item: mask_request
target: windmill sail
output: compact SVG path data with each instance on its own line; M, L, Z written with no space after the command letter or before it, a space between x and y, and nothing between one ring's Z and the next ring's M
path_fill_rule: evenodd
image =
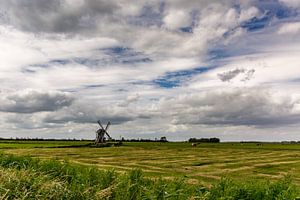
M105 128L105 130L101 123L99 119L97 122L98 123L100 127L96 132L96 137L95 142L96 144L105 143L105 135L107 135L110 140L111 138L111 137L108 133L107 131L111 123L109 121L107 124Z

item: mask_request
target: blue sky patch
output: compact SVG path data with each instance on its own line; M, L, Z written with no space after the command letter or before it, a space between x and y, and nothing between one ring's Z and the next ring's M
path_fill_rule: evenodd
M134 51L134 49L125 47L121 47L119 46L117 47L110 48L104 49L101 50L105 52L105 54L111 57L113 62L125 64L132 64L137 63L150 62L152 61L151 58L140 52Z
M245 22L241 25L242 28L246 28L249 31L255 31L263 28L268 25L274 16L271 12L267 12L263 17L259 18L255 17Z
M96 66L108 64L107 61L103 60L102 61L99 59L86 58L82 57L78 57L76 58L71 59L74 61L72 62L74 62L81 65L88 66L93 68L94 67L98 67Z
M289 17L294 16L297 14L295 10L291 8L289 8L283 4L282 4L276 0L270 0L266 1L260 1L260 2L257 6L261 11L263 13L268 12L272 15L278 18L279 19L281 19Z
M71 61L67 59L56 59L49 61L50 66L51 64L58 65L65 65L71 63Z
M262 29L266 27L271 24L272 20L275 19L282 20L286 18L297 16L297 12L296 11L281 4L277 1L273 1L272 0L268 1L261 1L257 6L261 13L265 13L260 17L255 17L245 22L241 25L241 27L246 29L249 31L254 31Z
M55 66L62 66L72 64L77 64L89 67L90 68L97 68L103 66L108 66L114 64L122 64L127 65L141 63L145 63L152 62L152 59L144 54L143 53L134 51L132 48L128 48L119 46L117 47L102 49L98 49L104 53L104 56L97 58L98 57L93 58L87 57L76 57L65 59L66 58L61 58L53 59L45 63L39 63L31 65L25 67L22 72L25 73L34 73L36 68L47 68Z
M193 27L189 26L190 27L184 27L180 28L181 31L187 33L192 33L193 31Z
M260 1L260 2L257 6L257 7L263 15L259 17L254 17L251 19L241 24L241 27L246 29L249 31L256 31L264 28L270 25L274 19L282 20L286 18L293 17L297 16L297 11L293 9L289 8L284 5L281 4L277 1L271 0L269 1Z
M24 73L30 73L31 74L37 72L35 70L29 69L22 69L21 72Z
M167 73L163 76L156 79L152 81L154 84L159 86L163 88L172 88L180 86L183 82L187 81L187 80L195 75L203 73L208 71L209 70L213 69L213 67L198 67L200 68L196 68L189 70L184 70L175 72L171 72Z
M86 85L85 88L98 88L103 87L106 85L100 84L94 84L92 85Z
M231 56L230 52L225 49L226 48L222 49L224 48L218 48L220 49L215 49L208 52L208 56L210 60L220 59L224 58L229 57Z

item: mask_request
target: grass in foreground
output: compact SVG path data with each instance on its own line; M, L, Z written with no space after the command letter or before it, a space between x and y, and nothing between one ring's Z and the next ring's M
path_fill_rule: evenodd
M260 199L295 199L300 195L299 190L291 181L288 177L275 182L265 182L267 181L237 183L230 179L224 178L210 188L203 187L202 185L192 185L185 183L184 179L168 180L160 178L155 179L145 178L140 170L133 170L126 173L119 173L109 170L106 171L95 168L50 160L41 160L28 157L0 154L0 198L3 199L114 199L118 200L151 199L201 199L205 200L226 199L251 199L255 200Z
M85 143L79 142L75 144L75 142L53 143L50 149L49 147L50 143L45 142L32 144L25 143L19 144L10 144L16 147L7 146L7 149L3 143L3 152L21 156L28 155L43 159L56 159L61 161L66 160L72 163L96 167L103 169L109 169L113 168L118 172L124 173L136 168L142 169L143 173L148 177L156 178L160 176L171 179L185 177L191 183L209 186L220 181L220 178L225 176L240 182L253 178L264 181L265 179L273 181L281 179L288 174L292 175L294 183L300 186L300 144L276 144L268 143L264 144L246 143L231 143L209 144L203 143L193 148L190 143L171 142L167 143L124 143L124 145L119 147L101 148L82 147L78 148L71 147L75 145L79 146ZM58 145L71 146L68 148L52 148ZM37 145L29 148L25 145ZM45 145L43 148L35 148L40 146Z

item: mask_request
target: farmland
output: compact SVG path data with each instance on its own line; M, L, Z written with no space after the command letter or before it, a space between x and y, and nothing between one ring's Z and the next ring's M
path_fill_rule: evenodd
M279 144L265 143L261 144L251 143L237 143L201 144L196 147L192 147L190 143L132 143L126 143L119 147L96 148L88 147L67 147L68 145L73 146L86 144L88 142L80 141L72 141L68 142L60 141L46 142L48 141L38 142L6 142L0 143L0 151L6 154L35 157L42 159L53 159L61 161L66 161L80 165L96 167L100 169L113 169L117 172L123 173L135 169L141 169L146 176L152 178L162 177L168 179L184 178L189 184L201 184L208 187L217 182L223 177L228 177L238 182L242 182L246 180L278 180L288 175L290 175L295 184L300 185L300 145L294 144Z
M190 143L178 142L161 143L157 142L129 142L119 146L97 148L89 146L90 141L25 141L5 140L0 142L0 199L114 199L118 200L161 199L201 199L205 200L226 199L299 199L300 195L300 146L296 144L246 143L224 143L214 144L202 143L193 148Z

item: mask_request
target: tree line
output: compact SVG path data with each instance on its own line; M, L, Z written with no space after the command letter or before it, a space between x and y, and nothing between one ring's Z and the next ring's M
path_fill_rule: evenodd
M197 138L191 138L187 141L189 142L196 143L220 143L220 139L218 138L199 138L201 139Z

